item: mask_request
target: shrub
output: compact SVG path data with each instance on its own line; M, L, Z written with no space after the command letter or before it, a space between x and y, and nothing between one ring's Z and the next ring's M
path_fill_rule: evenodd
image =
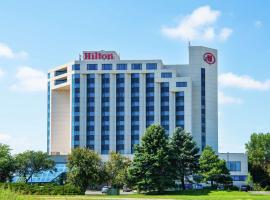
M20 194L39 195L73 195L84 194L81 190L74 186L69 184L64 185L48 184L34 184L32 185L24 183L2 183L4 184L0 184L0 191L1 189L5 190L9 190L16 193Z

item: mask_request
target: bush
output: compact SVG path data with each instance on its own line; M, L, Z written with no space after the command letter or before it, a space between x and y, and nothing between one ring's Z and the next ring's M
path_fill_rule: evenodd
M232 186L226 186L225 189L227 190L238 191L239 189L240 188L234 185L230 185Z
M253 189L255 191L262 191L265 189L259 185L261 184L255 183L254 182Z
M32 185L24 183L2 183L4 184L0 184L0 191L1 189L5 190L9 190L16 193L20 194L39 195L73 195L84 194L81 190L72 185L68 184L64 185L46 184L34 184Z
M264 189L264 191L270 191L270 186L266 186Z

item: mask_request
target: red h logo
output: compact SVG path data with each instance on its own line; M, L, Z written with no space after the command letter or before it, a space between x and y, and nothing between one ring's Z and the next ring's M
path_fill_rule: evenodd
M215 56L211 53L209 52L208 52L203 55L203 59L206 63L210 64L214 64L216 60Z

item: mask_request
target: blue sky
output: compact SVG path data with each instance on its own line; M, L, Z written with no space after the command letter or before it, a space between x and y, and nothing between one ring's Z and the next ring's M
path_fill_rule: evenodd
M269 60L270 54L270 22L269 13L270 1L250 1L244 0L234 1L230 0L224 1L176 0L165 1L159 0L124 0L60 1L15 1L11 0L0 3L0 129L0 142L9 144L16 153L27 149L46 150L46 71L53 67L78 58L78 54L84 50L115 50L120 53L122 59L149 59L161 58L165 64L183 64L188 62L187 40L190 40L192 45L203 45L218 49L219 53L219 152L244 152L244 146L252 132L267 132L270 128L269 118L270 108L270 77Z

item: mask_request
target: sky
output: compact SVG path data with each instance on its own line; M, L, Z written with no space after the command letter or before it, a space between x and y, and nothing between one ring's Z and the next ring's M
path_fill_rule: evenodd
M229 0L223 1L181 0L135 0L96 0L88 1L84 0L32 1L9 0L0 2L0 143L8 144L13 149L13 153L21 152L29 149L46 151L46 76L48 70L54 67L76 59L83 50L114 50L120 53L121 59L162 59L165 64L188 64L188 40L193 45L200 45L218 49L219 65L219 152L245 152L245 144L253 132L268 132L270 128L270 70L269 66L270 50L270 20L269 13L270 1Z

